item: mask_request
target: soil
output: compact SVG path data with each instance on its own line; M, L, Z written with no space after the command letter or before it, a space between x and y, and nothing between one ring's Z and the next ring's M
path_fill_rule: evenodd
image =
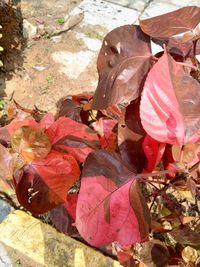
M87 66L87 70L77 78L72 79L60 70L59 64L52 60L52 55L60 51L66 51L74 53L86 50L85 44L80 38L76 37L76 32L80 31L80 26L77 25L71 29L58 35L57 42L56 38L43 34L38 33L33 37L21 40L22 35L19 37L20 41L20 45L14 49L6 49L3 56L4 62L4 67L1 74L1 79L0 92L6 102L9 102L12 97L21 105L26 108L32 108L36 105L41 110L56 112L56 102L61 98L69 94L76 94L85 91L89 92L94 91L95 87L93 80L98 78L96 71L96 61L94 60ZM16 23L22 34L22 18L27 21L40 32L47 26L58 29L62 26L58 22L60 18L64 18L74 7L80 3L80 0L76 1L66 1L62 0L54 1L35 1L23 0L14 2L17 12ZM94 29L87 29L88 32L94 31ZM13 39L11 33L9 38Z

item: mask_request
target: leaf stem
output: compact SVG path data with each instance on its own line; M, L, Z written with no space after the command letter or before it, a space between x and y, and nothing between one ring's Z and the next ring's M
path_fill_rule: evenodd
M180 65L194 69L196 72L198 69L198 67L191 65L187 63L179 62L175 62L179 65Z
M183 145L182 144L181 149L179 157L179 162L183 162L184 150L185 146Z

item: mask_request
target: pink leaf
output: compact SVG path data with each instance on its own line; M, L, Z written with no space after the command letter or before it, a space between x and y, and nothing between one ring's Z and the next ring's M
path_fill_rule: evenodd
M46 129L50 127L54 122L54 117L52 113L49 113L45 114L45 116L41 119L40 124L39 122L41 128Z
M96 246L104 245L116 241L123 245L128 245L137 242L142 242L148 238L149 222L149 211L145 201L140 191L139 183L132 172L123 164L118 155L102 150L101 150L89 155L84 166L82 182L77 205L76 222L77 229L83 238L90 244Z
M164 54L153 67L149 73L145 83L141 101L140 114L143 127L150 136L162 143L166 143L182 145L197 142L200 138L200 84L194 78L184 71L183 67L176 63L176 61L169 55L165 53Z
M48 128L46 132L50 139L54 149L58 151L65 151L71 154L78 160L82 162L85 160L89 153L99 148L99 139L96 133L91 129L85 125L77 122L69 118L61 117L56 121Z

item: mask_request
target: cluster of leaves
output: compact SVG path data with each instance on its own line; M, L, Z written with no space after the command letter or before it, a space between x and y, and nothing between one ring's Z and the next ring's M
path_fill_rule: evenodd
M35 215L42 214L49 211L53 222L57 228L65 233L81 237L93 246L104 246L113 243L119 260L125 265L133 266L140 260L145 266L163 266L169 265L188 266L198 266L200 249L200 227L198 213L200 178L199 173L200 147L200 65L196 56L200 51L199 41L200 8L191 6L157 17L140 21L140 25L127 25L114 29L104 38L97 62L99 77L97 89L94 95L85 94L68 97L58 102L58 110L55 117L49 113L41 117L39 110L22 110L30 114L26 117L17 104L18 111L8 111L16 117L7 125L0 129L1 180L10 184L13 182L17 197L20 204ZM160 53L153 54L151 50L152 41L162 48ZM182 200L180 195L186 196Z

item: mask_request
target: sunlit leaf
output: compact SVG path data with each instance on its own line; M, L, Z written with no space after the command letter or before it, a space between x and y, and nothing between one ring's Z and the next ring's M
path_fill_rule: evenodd
M16 152L18 152L23 159L28 162L45 158L47 156L51 149L51 145L48 136L45 134L43 129L38 128L34 128L30 126L24 126L19 128L12 134L11 141L12 149Z
M172 12L166 13L162 15L147 19L143 20L140 20L140 26L141 28L144 32L152 37L157 38L168 38L178 34L183 33L190 31L192 31L197 25L200 21L200 8L196 6L188 6L179 9Z
M150 221L149 212L146 203L140 190L140 184L133 174L121 160L117 154L102 150L89 154L84 166L80 192L77 205L76 222L77 228L82 237L90 244L96 246L104 245L116 241L123 245L129 245L136 242L142 242L148 238L149 225Z
M152 61L151 57L150 38L142 32L139 26L133 25L126 25L115 29L108 34L104 39L103 44L98 57L97 65L99 76L99 82L94 97L92 107L95 109L105 109L114 104L127 104L132 100L136 99L140 95L142 88L142 84L151 66Z
M75 158L81 162L85 160L89 153L99 148L99 139L97 134L90 128L85 125L65 117L61 117L51 125L46 131L47 134L53 146L54 150L60 151L64 151L74 155Z
M68 154L62 153L55 151L51 151L46 158L31 162L31 164L26 165L20 170L16 172L14 176L16 185L16 191L17 197L21 205L23 205L26 209L35 214L41 214L46 212L50 210L60 204L65 202L68 190L79 178L80 174L80 170L76 160L73 156Z
M200 111L199 107L200 103L200 83L184 71L183 67L176 63L171 56L165 53L158 61L151 70L148 75L145 83L141 100L140 113L142 124L147 133L152 137L160 142L179 145L183 145L197 142L200 138Z

